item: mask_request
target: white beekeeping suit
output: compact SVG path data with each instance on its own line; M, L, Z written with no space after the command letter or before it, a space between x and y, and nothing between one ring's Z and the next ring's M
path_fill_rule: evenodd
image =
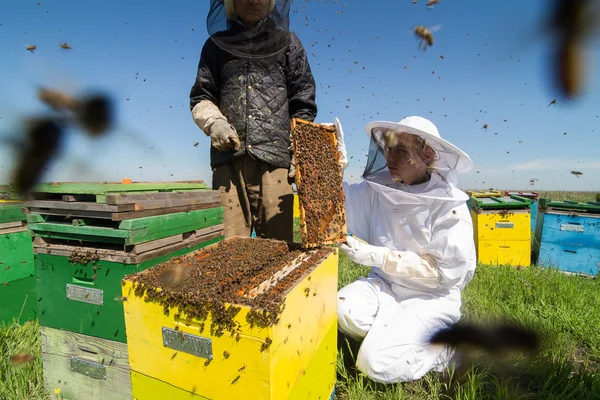
M371 122L366 128L371 144L369 158L362 182L357 184L344 183L345 203L349 236L346 244L340 246L353 261L373 267L368 278L362 278L340 290L338 304L339 329L351 338L363 341L357 356L357 368L374 380L386 383L417 380L433 369L442 369L448 357L448 349L428 344L428 340L435 332L453 325L460 320L461 291L474 275L476 263L472 221L466 203L468 196L456 187L459 173L468 171L473 165L468 155L441 138L435 125L427 119L419 117L407 117L398 123L384 122ZM435 158L428 181L412 186L393 180L384 155L386 132L403 132L419 136L435 151Z

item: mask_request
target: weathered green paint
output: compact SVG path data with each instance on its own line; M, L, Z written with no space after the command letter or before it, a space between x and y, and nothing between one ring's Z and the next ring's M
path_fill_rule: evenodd
M99 194L106 194L110 192L130 192L153 191L168 191L196 189L204 189L207 187L206 183L172 182L144 182L127 184L117 183L76 182L61 182L59 183L40 183L34 186L29 192L36 193L76 194L88 194L92 195ZM10 188L11 192L18 192L17 187L11 183Z
M35 274L33 259L33 252L32 235L30 231L25 231L6 234L0 234L0 284L17 280L32 276Z
M223 220L223 207L208 209L128 220L118 223L118 228L112 228L84 225L77 226L60 223L45 222L41 223L33 222L33 218L28 219L28 228L35 232L35 236L71 240L81 240L90 242L113 243L127 245L131 245L159 239L215 225L221 224Z
M21 324L29 320L37 318L36 276L25 278L10 282L6 285L0 283L0 325L5 324L9 324L21 315L17 322Z
M167 214L159 216L154 216L122 221L119 225L119 229L135 230L136 229L146 228L149 233L157 232L174 228L183 225L191 225L204 222L213 219L222 219L223 215L223 207L217 207L215 208L207 209L171 214Z
M94 272L94 266L91 262L84 266L80 264L74 265L68 262L68 257L55 255L35 254L35 261L38 296L40 300L37 305L40 324L49 327L126 343L126 336L124 318L123 303L114 299L121 296L121 280L126 275L142 271L177 256L191 252L222 240L222 236L193 246L170 254L137 264L128 264L105 261L98 262L100 269ZM84 287L103 290L103 305L96 305L66 299L66 283Z
M26 215L22 211L23 207L21 203L15 203L9 202L11 203L0 203L0 224L9 222L22 221L26 220Z

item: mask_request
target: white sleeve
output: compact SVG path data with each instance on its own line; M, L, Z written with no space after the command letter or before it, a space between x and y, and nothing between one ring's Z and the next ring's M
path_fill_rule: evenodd
M372 203L367 184L363 182L356 184L350 184L343 181L343 188L345 200L346 223L348 232L366 241L370 241L370 219Z
M450 288L466 280L470 270L474 268L476 260L473 237L473 226L469 215L459 208L455 208L434 225L430 243L420 249L420 254L410 251L388 251L381 269L387 274L393 277L413 281L421 286L435 288L439 287Z

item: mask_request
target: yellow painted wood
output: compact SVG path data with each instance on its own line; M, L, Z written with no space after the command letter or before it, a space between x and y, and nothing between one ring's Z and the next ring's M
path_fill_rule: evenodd
M132 370L131 373L133 400L165 400L163 399L176 400L182 399L191 400L211 400L207 398L193 393L188 392L162 381L144 375Z
M128 299L124 304L130 364L133 371L164 382L178 388L213 400L226 399L285 399L300 381L303 372L314 358L330 327L338 323L336 314L338 254L336 250L310 271L286 294L286 306L277 325L267 328L250 328L245 318L250 308L244 306L235 319L241 327L241 337L239 341L227 334L220 337L212 337L209 332L210 318L205 321L186 320L184 314L177 318L178 308L172 308L168 316L164 314L162 306L156 303L147 302L133 294L132 282L124 280L123 293ZM182 332L211 338L214 358L207 366L206 359L163 347L162 326L173 329L177 326ZM273 341L270 347L261 353L261 347L267 337ZM205 331L199 332L202 321L205 325ZM224 350L230 354L228 358L224 358ZM331 363L335 363L335 356L331 354ZM335 376L331 375L331 383L335 382Z
M529 210L515 210L502 213L498 211L479 211L471 211L471 213L477 234L475 240L531 240L531 223ZM513 228L502 227L510 223L514 224Z
M529 266L531 263L531 244L529 240L515 241L483 240L478 242L477 250L478 260L481 264L496 265Z
M300 216L300 208L299 199L297 194L294 194L294 206L293 217L295 218L299 218Z
M472 190L467 190L466 193L468 196L473 197L479 198L486 197L500 197L502 196L502 192L497 190L480 191Z
M287 398L289 400L299 400L316 399L329 400L333 391L335 383L337 348L337 321L329 327L318 349L307 366L301 372L298 380ZM175 399L205 400L209 399L200 395L188 392L162 381L147 376L131 370L132 391L134 400L152 400Z
M48 392L54 393L55 389L60 389L63 399L107 399L124 400L132 398L129 364L126 344L42 326L41 328L43 368L45 387ZM76 372L71 371L71 357L105 365L106 372L106 380L92 378Z

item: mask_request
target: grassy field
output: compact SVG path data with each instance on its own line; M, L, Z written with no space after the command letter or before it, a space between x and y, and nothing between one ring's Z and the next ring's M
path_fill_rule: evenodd
M474 279L466 288L463 298L463 320L484 323L497 320L509 320L536 327L542 338L541 352L534 358L517 356L501 359L470 351L463 352L465 360L459 369L449 371L445 374L431 373L419 381L387 386L374 383L354 370L346 343L339 343L341 350L338 359L338 385L336 399L342 400L443 399L544 399L600 399L600 280L566 275L553 270L531 267L520 269L505 267L478 266ZM16 325L0 328L0 399L58 399L55 394L45 395L43 389L39 325L35 321L22 326ZM340 288L362 275L367 276L369 269L350 262L341 251L340 256L339 284ZM10 363L9 357L20 352L33 354L39 357L28 364L15 366Z

